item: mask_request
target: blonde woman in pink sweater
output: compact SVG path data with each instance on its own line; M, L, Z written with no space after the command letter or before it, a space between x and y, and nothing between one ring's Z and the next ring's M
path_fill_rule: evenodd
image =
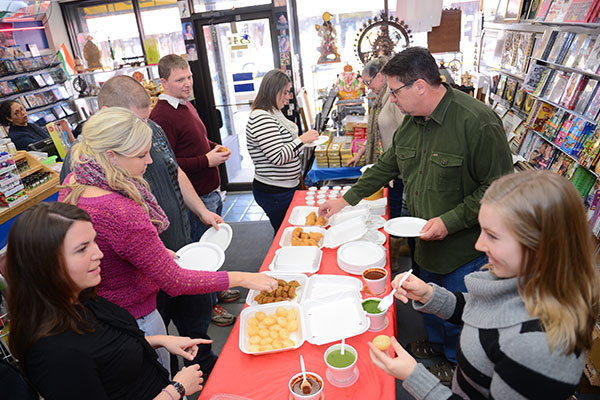
M174 260L174 252L164 246L158 235L169 226L169 222L142 176L148 164L152 163L149 153L152 133L151 128L131 111L116 107L101 110L89 119L84 127L81 141L72 147L72 173L65 179L66 187L60 191L59 200L78 206L89 213L97 235L96 240L104 256L101 263L101 282L97 292L108 300L128 310L136 318L139 328L148 335L166 334L166 328L156 308L156 297L160 288L171 296L208 293L239 286L259 290L272 290L277 288L277 280L264 274L223 271L212 272L192 271L180 268ZM168 353L159 353L162 364L168 368Z

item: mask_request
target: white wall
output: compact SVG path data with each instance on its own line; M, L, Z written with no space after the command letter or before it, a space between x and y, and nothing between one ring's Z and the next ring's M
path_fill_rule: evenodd
M65 22L63 18L59 3L54 1L52 1L50 6L43 21L48 42L51 49L55 52L62 46L63 42L72 56L73 55L73 51L71 47Z

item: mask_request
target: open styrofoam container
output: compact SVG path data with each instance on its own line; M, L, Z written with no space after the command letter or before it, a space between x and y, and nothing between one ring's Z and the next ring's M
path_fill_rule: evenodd
M300 226L307 226L306 222L306 218L311 212L315 212L318 218L318 212L319 208L315 206L297 206L292 209L292 211L288 220L291 225Z
M291 300L286 300L282 302L272 303L267 304L285 304L288 302L301 303L305 295L307 286L308 279L307 275L300 273L290 273L267 271L262 273L264 273L275 278L284 280L288 282L294 280L299 281L297 282L301 285L296 288L296 297ZM247 304L252 306L259 305L254 299L261 292L258 290L251 289L253 290L249 290L246 300Z
M329 222L331 226L335 226L340 224L351 219L360 218L364 221L370 216L369 211L369 206L364 204L351 207L346 207L341 210L330 218Z
M334 226L327 230L324 239L323 247L334 248L339 246L345 243L360 239L367 231L365 220L361 218L354 218L343 222L338 225Z
M270 271L283 272L315 273L319 270L322 256L322 250L314 246L292 246L288 247L283 247L277 250L272 263L269 267Z
M308 342L317 345L322 345L361 334L368 330L370 322L362 307L362 299L359 293L355 291L346 291L317 299L305 301L301 306L302 314L301 323L304 337Z
M291 242L292 234L293 230L298 227L288 227L283 231L281 239L279 243L281 247L286 247L291 246ZM326 231L324 228L317 226L303 226L302 228L304 232L317 232L325 235ZM324 237L319 242L319 248L323 247Z
M371 267L384 267L386 263L386 251L384 247L372 242L364 240L360 240L347 243L341 246L340 247L337 252L337 262L341 269L348 273L356 275L361 275L364 270Z
M298 303L288 302L280 303L272 303L247 307L243 309L239 317L240 321L239 343L239 347L242 352L253 355L259 355L275 353L299 348L304 343L305 339L301 308ZM277 349L259 352L250 352L250 339L247 332L248 326L248 320L256 315L257 312L261 311L267 314L274 314L278 307L284 307L287 309L295 309L298 315L298 328L295 332L291 332L289 338L295 342L295 346L281 349ZM365 315L363 310L363 315Z
M323 297L327 297L334 294L347 291L354 291L359 292L363 289L363 284L361 280L356 278L342 275L326 275L317 274L310 277L305 288L303 289L301 303L311 300L319 299Z

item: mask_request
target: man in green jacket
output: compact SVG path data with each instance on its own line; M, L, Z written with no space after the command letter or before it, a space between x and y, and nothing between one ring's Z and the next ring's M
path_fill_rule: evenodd
M348 205L355 205L363 198L375 192L390 180L399 175L403 178L409 215L428 220L416 242L415 261L421 269L420 278L428 282L434 282L452 291L466 291L464 276L481 268L487 261L486 256L473 248L480 233L478 218L481 197L494 179L513 171L511 155L501 121L497 115L483 103L443 83L435 60L426 48L412 47L394 56L381 71L386 76L392 102L407 116L394 135L393 144L342 198L328 201L320 207L320 214L328 217ZM410 346L416 356L430 357L443 351L449 361L456 363L456 344L460 328L434 316L424 315L430 343ZM440 378L449 378L452 365L445 362L438 367Z

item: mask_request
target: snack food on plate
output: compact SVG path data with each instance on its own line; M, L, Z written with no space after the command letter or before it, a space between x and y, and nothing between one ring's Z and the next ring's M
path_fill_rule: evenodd
M300 284L297 280L292 280L288 282L282 279L278 279L278 289L271 292L262 291L253 299L259 304L263 304L291 300L296 297L296 291Z
M319 246L319 241L323 238L323 234L316 232L306 232L301 228L297 227L292 231L291 244L293 246Z
M289 336L296 332L299 326L297 309L291 308L287 308L282 306L277 308L275 313L269 314L259 311L252 317L248 319L246 331L249 339L249 351L254 352L260 352L272 350L278 350L293 347L297 344Z
M321 216L317 217L317 215L314 211L307 215L305 225L309 226L313 226L317 225L319 226L323 226L327 225L327 220L323 217Z
M373 339L373 343L379 350L384 351L385 351L389 348L391 344L391 340L389 336L385 335L378 335Z

